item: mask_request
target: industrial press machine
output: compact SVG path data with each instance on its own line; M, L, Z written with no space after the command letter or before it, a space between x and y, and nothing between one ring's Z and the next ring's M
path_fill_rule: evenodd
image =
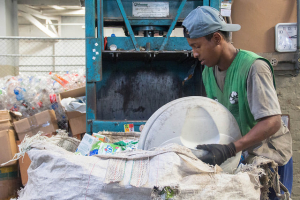
M165 0L161 1L141 0L85 0L86 10L86 85L87 107L87 133L91 133L105 130L115 132L124 131L124 124L133 124L136 131L158 108L171 101L183 97L205 95L201 77L202 66L196 66L193 78L183 84L184 79L195 62L191 49L184 37L170 37L174 28L181 27L182 22L189 12L199 6L206 5L219 9L221 1L211 0ZM122 27L126 37L110 37L104 38L104 27Z

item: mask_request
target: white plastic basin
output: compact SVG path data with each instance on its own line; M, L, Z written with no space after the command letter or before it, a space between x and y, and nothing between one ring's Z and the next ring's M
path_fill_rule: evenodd
M242 137L237 123L232 114L221 104L211 99L204 97L195 96L191 97L185 97L172 101L158 109L149 119L145 125L141 135L138 148L148 150L170 143L175 143L183 145L191 149L196 156L203 155L206 153L201 150L196 150L196 146L199 144L227 144L236 141ZM235 157L231 158L224 162L221 166L224 171L230 173L236 168L239 163L241 153L238 153Z

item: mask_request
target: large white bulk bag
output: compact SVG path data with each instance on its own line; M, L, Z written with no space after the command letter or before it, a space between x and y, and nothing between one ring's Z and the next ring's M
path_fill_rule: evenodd
M82 156L76 155L46 141L43 141L32 144L28 154L32 162L28 170L28 182L24 189L20 191L20 200L31 199L68 199L72 200L81 199L128 199L132 200L149 199L154 199L160 197L152 190L155 186L160 189L165 187L176 188L177 193L175 198L180 199L208 199L212 200L227 199L234 200L247 199L256 200L260 198L260 187L255 174L240 172L237 174L228 174L221 172L221 168L217 166L210 166L197 159L188 148L176 144L172 144L150 151L141 150L129 152L123 152L112 155Z

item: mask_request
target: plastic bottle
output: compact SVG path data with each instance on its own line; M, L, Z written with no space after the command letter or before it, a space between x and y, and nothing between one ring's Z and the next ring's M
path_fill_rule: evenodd
M52 80L53 79L63 86L63 87L67 87L66 86L69 82L57 74L55 74L52 76Z

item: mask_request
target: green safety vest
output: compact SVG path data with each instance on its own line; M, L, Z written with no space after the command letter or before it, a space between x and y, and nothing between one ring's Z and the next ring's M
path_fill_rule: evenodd
M249 71L251 67L255 60L260 59L266 61L269 65L272 71L274 83L275 88L275 81L274 76L273 69L271 65L267 59L263 58L252 52L240 50L236 56L234 60L230 66L227 70L223 92L219 88L215 79L213 67L209 67L205 66L202 74L206 92L208 97L217 101L227 108L234 116L239 126L242 136L246 135L257 123L254 118L250 110L250 109L247 97L247 79Z

